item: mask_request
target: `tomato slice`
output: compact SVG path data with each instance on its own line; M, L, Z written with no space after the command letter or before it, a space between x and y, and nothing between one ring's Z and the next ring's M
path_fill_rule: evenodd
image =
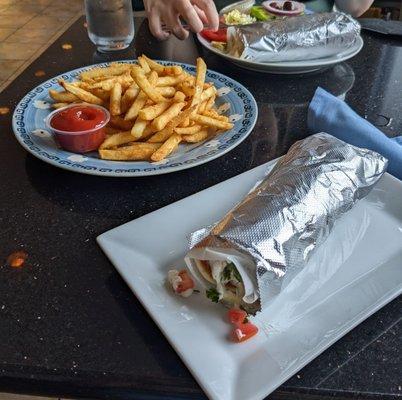
M230 323L237 325L239 324L243 324L247 316L247 313L244 311L240 309L236 308L233 308L228 311L228 316Z
M231 337L232 341L239 343L239 342L243 342L249 339L254 336L258 333L258 327L251 323L252 322L246 322L248 323L238 325L232 330Z
M194 282L192 278L190 276L187 270L181 270L179 273L179 275L182 280L178 285L176 291L177 293L181 293L186 291L186 290L194 288Z
M215 31L215 32L210 29L205 29L200 32L201 36L210 41L225 42L227 42L227 28L222 28Z

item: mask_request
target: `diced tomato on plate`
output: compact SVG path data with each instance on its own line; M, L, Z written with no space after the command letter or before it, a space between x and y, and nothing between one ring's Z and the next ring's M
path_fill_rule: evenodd
M245 320L247 317L247 313L244 311L240 309L236 308L233 308L228 311L228 318L230 322L231 323L236 325L241 324L243 324Z
M194 288L194 282L192 278L190 276L187 270L181 270L179 273L179 275L182 280L178 285L176 291L177 293L181 293L186 291L186 290Z
M231 333L231 340L237 343L246 341L247 340L254 336L258 333L258 327L253 324L247 320L247 313L239 308L233 308L228 311L228 318L231 324L235 325Z
M231 334L231 339L235 342L243 342L249 339L254 336L258 333L258 327L251 323L252 322L246 322L248 323L236 325Z

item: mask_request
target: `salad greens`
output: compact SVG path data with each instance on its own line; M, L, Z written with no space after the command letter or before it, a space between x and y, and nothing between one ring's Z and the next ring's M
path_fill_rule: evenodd
M242 282L242 280L241 276L236 267L234 264L235 263L230 263L224 268L223 273L223 278L227 281L231 280L233 276L238 282Z
M250 16L253 17L259 21L266 21L271 20L276 18L276 17L268 12L264 7L260 6L253 6L250 11Z
M218 291L214 288L209 288L211 289L206 290L206 296L213 302L218 303L219 301L219 295Z

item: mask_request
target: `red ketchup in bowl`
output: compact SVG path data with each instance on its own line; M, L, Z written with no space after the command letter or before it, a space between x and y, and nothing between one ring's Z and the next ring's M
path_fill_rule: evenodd
M51 130L60 146L66 150L77 153L84 153L96 150L105 139L105 125L109 122L110 116L109 111L100 106L85 104L80 105L74 104L54 111L46 118L46 124Z

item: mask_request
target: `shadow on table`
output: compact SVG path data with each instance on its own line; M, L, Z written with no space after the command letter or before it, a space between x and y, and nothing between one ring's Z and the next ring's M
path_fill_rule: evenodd
M25 168L29 181L38 193L52 204L61 207L67 211L99 217L103 220L113 220L121 223L138 217L181 199L241 173L253 167L250 162L253 158L251 154L252 148L252 139L248 138L233 150L219 158L202 165L185 170L163 175L131 178L97 176L81 174L61 169L46 163L29 154L25 158Z

